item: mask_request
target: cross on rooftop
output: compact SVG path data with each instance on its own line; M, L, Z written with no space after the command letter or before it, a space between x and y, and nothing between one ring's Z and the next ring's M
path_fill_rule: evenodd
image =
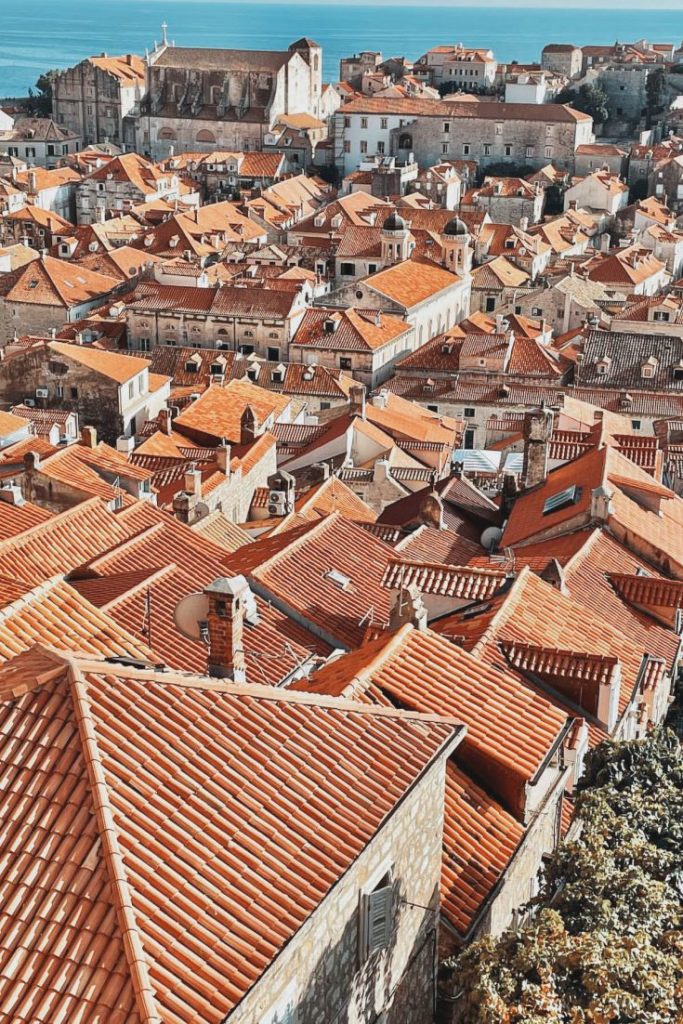
M162 35L162 43L164 46L167 45L167 33L168 25L165 21L161 23Z

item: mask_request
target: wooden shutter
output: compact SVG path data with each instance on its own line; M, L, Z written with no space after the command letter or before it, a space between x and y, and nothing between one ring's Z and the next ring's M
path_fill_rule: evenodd
M385 886L374 891L368 895L367 911L368 915L368 954L387 947L389 943L392 928L393 894L391 886Z

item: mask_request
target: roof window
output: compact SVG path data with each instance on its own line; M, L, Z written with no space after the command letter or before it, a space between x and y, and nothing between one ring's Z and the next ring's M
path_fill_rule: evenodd
M543 516L548 515L577 503L581 496L582 488L577 485L573 485L553 495L546 500L543 507Z
M331 569L324 573L324 578L332 582L341 590L347 590L351 584L351 579L336 569Z

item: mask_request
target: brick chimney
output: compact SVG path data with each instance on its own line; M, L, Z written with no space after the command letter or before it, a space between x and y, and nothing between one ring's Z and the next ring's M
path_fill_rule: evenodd
M549 444L553 429L553 413L545 408L537 411L526 414L524 424L524 452L521 482L523 488L527 489L538 485L545 481L548 471L548 456Z
M366 389L364 385L360 384L354 384L350 390L350 411L352 415L357 415L365 419L366 413Z
M169 435L172 433L172 415L170 409L166 408L162 408L159 413L159 430L163 433Z
M208 675L218 678L232 679L236 683L246 683L246 665L243 642L245 608L247 601L251 599L251 592L245 577L240 575L233 578L218 578L204 590L209 600L208 617L209 644L208 663Z
M231 447L224 438L216 450L216 461L218 468L225 476L230 477Z
M81 446L94 450L97 446L97 431L95 427L87 425L82 427L81 432Z

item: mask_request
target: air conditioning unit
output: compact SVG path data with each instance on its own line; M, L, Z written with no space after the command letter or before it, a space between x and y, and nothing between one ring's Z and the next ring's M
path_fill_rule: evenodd
M46 388L36 388L36 398L47 399L49 396L49 390Z
M27 397L26 399L25 397L23 404L28 407L35 407L36 403L35 399L31 397Z

